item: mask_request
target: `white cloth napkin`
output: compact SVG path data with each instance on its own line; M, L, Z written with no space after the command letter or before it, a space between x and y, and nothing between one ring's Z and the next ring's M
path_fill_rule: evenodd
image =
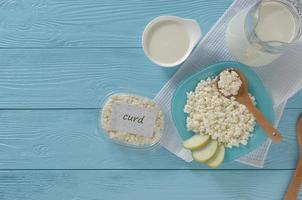
M235 0L233 3L208 33L202 40L191 55L175 74L165 85L154 99L161 107L167 115L166 132L160 144L176 155L188 162L192 161L191 153L182 147L182 140L175 127L171 118L171 112L170 107L173 94L178 84L187 77L195 72L200 70L209 65L220 61L237 60L231 56L225 40L225 31L231 18L244 8L248 7L257 2L257 0ZM267 88L271 93L274 103L274 108L276 115L276 121L275 126L277 126L283 112L287 100L302 88L302 58L301 54L302 50L302 44L298 44L276 60L276 61L267 66L253 68L260 77ZM263 167L265 159L271 143L271 140L268 139L260 148L238 159L237 161L249 165L257 167Z

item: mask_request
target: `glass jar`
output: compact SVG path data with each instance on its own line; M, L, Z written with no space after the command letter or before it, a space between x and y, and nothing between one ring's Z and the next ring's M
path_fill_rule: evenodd
M228 26L226 34L226 38L228 46L233 56L243 63L252 66L261 66L269 64L275 60L291 46L297 43L301 38L302 26L301 13L302 5L300 1L296 0L261 0L254 5L243 10L233 17Z

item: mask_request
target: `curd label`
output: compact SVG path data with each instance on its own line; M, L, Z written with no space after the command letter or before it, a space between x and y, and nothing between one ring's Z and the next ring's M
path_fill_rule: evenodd
M152 108L145 108L137 106L126 104L128 103L114 103L112 107L112 111L109 125L111 130L115 131L119 131L125 133L130 133L142 136L151 137L153 136L155 123L157 114L158 112L156 109Z

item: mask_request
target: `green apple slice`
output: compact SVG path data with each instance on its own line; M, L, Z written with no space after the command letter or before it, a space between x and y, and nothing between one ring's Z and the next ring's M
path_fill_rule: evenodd
M197 134L195 135L183 142L183 144L184 148L188 149L193 150L200 148L207 144L209 142L210 136L206 135Z
M195 160L202 163L206 162L214 156L218 147L218 142L214 140L210 140L210 142L205 146L199 149L193 151L192 154L192 155L194 159Z
M220 166L223 163L225 154L225 149L224 145L219 145L217 150L215 154L211 159L207 161L208 166L212 168L216 168Z

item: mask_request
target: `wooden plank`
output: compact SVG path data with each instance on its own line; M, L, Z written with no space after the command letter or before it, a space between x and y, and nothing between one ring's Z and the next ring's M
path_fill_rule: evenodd
M282 142L279 144L272 144L265 162L265 168L283 169L288 167L289 166L294 169L296 165L298 157L298 145L296 139L296 123L298 119L302 112L302 111L301 107L300 109L285 109L285 110L280 122L279 129L284 136Z
M299 92L290 99L289 100L287 104L287 107L290 108L301 108L302 106L302 90L299 91Z
M151 1L132 0L126 1L121 1L77 0L69 1L47 0L42 1L38 0L29 0L25 1L4 1L0 2L0 17L1 21L0 28L0 47L100 47L141 47L141 35L146 24L155 17L161 15L174 15L187 18L192 18L198 20L202 27L204 32L207 32L210 28L222 14L233 0L217 0L213 1L203 0L193 0L169 1L165 0Z
M203 169L207 167L196 163L186 163L164 149L160 148L149 151L141 151L129 149L114 144L107 140L102 133L98 132L98 110L91 109L89 110L68 110L0 110L0 169ZM302 109L288 109L285 113L280 126L280 130L285 134L284 141L278 145L273 145L267 159L265 168L270 169L294 169L298 153L295 134L295 122ZM225 169L244 169L253 168L234 162L232 162L221 166Z
M233 200L238 199L261 200L259 199L271 200L282 199L293 171L289 170L244 170L240 171L218 170L177 171L173 170L142 170L126 171L114 170L96 171L92 170L86 171L56 171L0 171L0 198L3 200L35 200L39 199L48 200L58 199L89 200L98 200L109 199L114 200L127 199L162 200L166 199L181 200L185 199L196 200L204 199L221 200ZM299 199L302 199L302 192L300 190Z
M124 48L104 48L102 49L46 49L16 50L12 49L0 50L1 57L0 66L0 108L98 108L102 103L108 94L115 92L127 92L139 94L150 97L154 96L177 69L163 69L150 62L145 56L142 49Z
M0 50L1 59L0 62L0 108L98 108L102 103L108 94L115 92L127 92L140 94L152 98L161 88L177 69L163 69L150 62L145 56L141 49L125 48L105 48L101 49L21 49L17 50L13 49ZM302 105L300 96L291 104L296 108L301 108Z

